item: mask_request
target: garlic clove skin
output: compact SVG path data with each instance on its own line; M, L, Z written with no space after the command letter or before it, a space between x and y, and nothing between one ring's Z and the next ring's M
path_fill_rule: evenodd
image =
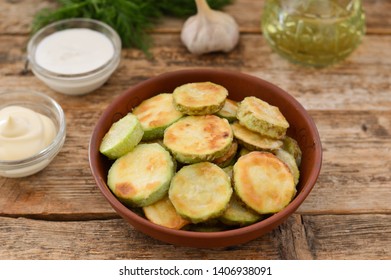
M199 55L207 53L220 51L225 52L229 52L233 50L239 41L239 28L233 17L223 12L210 9L205 0L201 1L197 1L198 13L195 15L187 19L183 26L181 34L181 39L183 43L191 53Z

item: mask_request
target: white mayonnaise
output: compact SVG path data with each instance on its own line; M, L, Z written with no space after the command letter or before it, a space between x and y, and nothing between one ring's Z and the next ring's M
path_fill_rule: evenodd
M108 37L99 32L85 28L73 28L59 31L58 31L46 37L38 44L35 55L36 63L43 68L52 72L59 74L80 74L95 70L109 62L114 55L115 50L113 44Z
M0 110L0 160L6 161L23 160L38 153L48 146L52 142L56 135L56 127L52 120L46 116L24 107L18 106L9 106Z

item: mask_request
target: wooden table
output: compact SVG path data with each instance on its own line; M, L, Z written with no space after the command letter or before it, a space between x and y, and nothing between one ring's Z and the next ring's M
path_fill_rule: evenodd
M121 66L103 87L89 95L76 97L63 95L50 90L29 72L23 72L30 24L34 13L43 7L54 6L54 1L22 0L0 0L0 90L29 89L40 91L56 99L64 109L68 126L66 142L61 152L44 171L25 179L12 179L0 178L0 259L391 259L391 0L364 0L367 18L367 33L358 49L344 62L328 68L317 70L291 64L271 51L260 31L260 16L264 1L239 0L224 9L237 19L241 30L240 45L230 54L216 54L195 58L181 44L179 34L183 20L165 19L152 32L154 46L151 50L153 58L148 60L140 50L123 49ZM87 152L90 135L99 116L112 100L128 88L155 75L169 71L196 67L222 68L241 71L270 81L292 94L309 112L317 124L324 150L323 166L318 182L309 197L293 216L272 232L243 245L217 249L198 249L176 246L157 241L137 231L118 216L105 200L96 186L90 172Z

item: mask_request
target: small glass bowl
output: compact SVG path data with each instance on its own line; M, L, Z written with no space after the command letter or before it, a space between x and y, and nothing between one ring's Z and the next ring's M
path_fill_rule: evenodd
M27 56L28 62L34 75L52 89L58 92L69 95L81 95L89 93L102 86L116 69L120 63L121 49L122 45L121 40L116 31L106 24L96 20L81 18L77 18L58 21L48 25L34 34L28 43L27 50ZM85 28L100 32L104 35L112 42L114 49L114 54L108 62L101 66L91 71L78 74L61 74L50 71L40 66L37 62L35 58L37 47L44 38L56 32L73 28Z
M11 178L25 177L37 173L46 167L55 157L61 149L65 141L66 135L66 121L64 113L60 105L54 100L48 96L38 92L27 90L19 90L15 91L0 92L0 109L10 106L21 106L32 110L36 112L47 116L53 121L57 130L56 135L51 144L33 156L21 160L9 161L0 160L0 176Z

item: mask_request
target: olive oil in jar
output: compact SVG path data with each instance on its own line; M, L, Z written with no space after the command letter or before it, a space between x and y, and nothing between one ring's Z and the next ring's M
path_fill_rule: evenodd
M294 62L319 67L326 66L341 61L354 51L360 43L365 31L365 18L361 1L357 0L267 0L264 9L262 17L262 30L265 37L268 42L274 50L284 57Z

